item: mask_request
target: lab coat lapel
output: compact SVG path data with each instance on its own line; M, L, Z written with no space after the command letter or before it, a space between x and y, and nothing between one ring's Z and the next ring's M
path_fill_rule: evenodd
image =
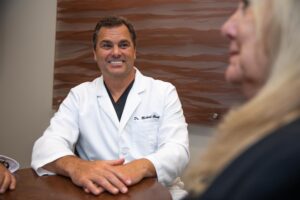
M141 94L145 89L145 85L143 76L136 68L136 75L134 84L131 90L128 95L124 109L122 114L120 127L120 131L122 131L126 125L128 121L132 115L135 111L138 106L141 102Z
M99 80L99 81L96 88L97 92L98 103L100 107L100 109L104 111L108 118L109 118L112 120L116 127L119 127L120 123L115 110L113 106L110 98L105 87L102 76Z

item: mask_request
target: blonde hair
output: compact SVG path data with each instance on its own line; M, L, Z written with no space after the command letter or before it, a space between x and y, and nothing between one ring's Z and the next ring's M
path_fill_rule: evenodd
M252 0L251 5L253 9L259 38L264 42L264 46L268 55L270 66L269 76L265 84L256 95L249 101L243 105L230 111L218 127L216 137L203 156L198 166L185 176L187 187L190 191L197 193L203 192L226 165L249 146L274 130L288 123L294 119L300 116L300 37L299 39L300 31L300 0ZM265 9L268 5L267 18Z

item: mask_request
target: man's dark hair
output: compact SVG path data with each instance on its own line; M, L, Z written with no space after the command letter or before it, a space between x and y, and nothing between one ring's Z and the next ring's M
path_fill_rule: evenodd
M98 34L101 28L104 27L108 28L122 26L120 25L125 25L128 29L131 36L132 42L133 40L134 47L136 47L136 33L133 26L128 20L123 17L113 16L107 16L109 17L105 17L99 20L95 27L93 35L93 44L94 50L96 49L97 41Z

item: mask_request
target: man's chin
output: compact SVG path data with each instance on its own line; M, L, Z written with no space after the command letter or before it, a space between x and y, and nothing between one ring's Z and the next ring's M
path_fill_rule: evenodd
M111 69L119 69L124 67L124 64L110 64L109 67Z
M127 76L127 73L125 69L123 68L113 68L115 69L110 68L108 71L109 76L117 78L121 78L122 77Z

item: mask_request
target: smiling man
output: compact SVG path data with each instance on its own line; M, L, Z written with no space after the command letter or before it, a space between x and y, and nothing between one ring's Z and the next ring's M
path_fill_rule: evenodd
M83 83L72 89L52 119L49 127L34 145L32 159L32 166L39 175L52 174L58 174L70 177L73 183L83 188L85 192L97 195L105 191L115 194L127 192L129 186L137 183L147 177L157 177L158 181L170 189L173 199L180 199L187 193L182 189L183 185L179 177L189 161L189 146L187 128L181 104L175 88L172 84L144 76L134 65L136 57L136 34L132 24L122 17L107 17L100 20L97 24L93 35L94 59L103 75L90 82Z

